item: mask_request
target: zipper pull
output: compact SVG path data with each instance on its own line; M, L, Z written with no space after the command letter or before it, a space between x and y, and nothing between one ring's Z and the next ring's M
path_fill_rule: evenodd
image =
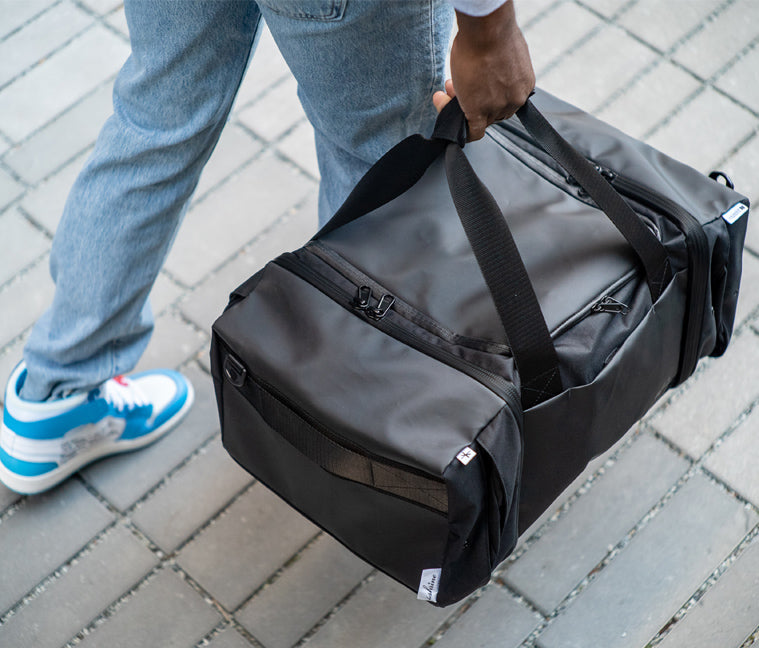
M364 310L368 316L374 320L380 320L385 317L395 302L395 297L389 294L385 294L381 298L377 306L376 307Z
M610 184L614 181L616 177L616 173L613 171L598 164L594 164L596 169L602 177L604 177Z
M625 304L609 296L607 296L592 306L592 311L598 313L604 312L605 313L619 314L626 315L629 311L629 307Z
M353 307L358 310L365 310L369 308L369 305L371 298L372 291L370 286L362 286L358 288L357 293L352 302Z

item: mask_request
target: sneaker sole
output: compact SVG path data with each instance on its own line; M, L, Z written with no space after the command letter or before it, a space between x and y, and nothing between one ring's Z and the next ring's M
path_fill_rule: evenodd
M32 495L41 493L57 485L87 465L103 457L128 452L142 448L156 441L180 423L194 403L194 390L191 384L187 382L187 397L185 403L170 419L150 433L135 439L121 441L117 440L91 449L78 455L70 461L49 472L39 476L31 477L23 476L8 470L0 461L0 481L11 490L23 495Z

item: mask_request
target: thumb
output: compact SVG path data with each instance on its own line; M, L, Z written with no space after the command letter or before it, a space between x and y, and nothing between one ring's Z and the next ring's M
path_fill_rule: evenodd
M438 91L434 93L432 98L433 104L439 114L445 106L451 101L451 97L442 91Z

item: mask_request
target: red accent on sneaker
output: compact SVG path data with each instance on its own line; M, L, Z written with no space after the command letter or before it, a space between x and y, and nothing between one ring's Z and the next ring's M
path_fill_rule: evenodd
M126 378L122 375L118 375L113 378L118 384L127 387L129 384Z

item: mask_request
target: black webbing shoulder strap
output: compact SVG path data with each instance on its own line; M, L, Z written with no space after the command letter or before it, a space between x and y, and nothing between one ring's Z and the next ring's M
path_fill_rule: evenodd
M591 163L557 132L529 100L515 113L528 132L543 149L574 178L612 222L633 248L644 268L653 303L657 300L672 277L670 266L665 248L650 229L639 219L628 204Z
M522 405L527 409L561 392L558 358L534 290L510 230L496 201L474 172L462 150L466 137L466 120L455 98L442 109L430 140L417 135L405 139L388 152L366 173L334 216L313 238L319 238L389 202L409 189L421 178L432 162L445 152L446 175L453 201L507 336L522 384ZM531 135L588 193L632 246L643 265L653 300L657 299L671 275L666 253L661 243L595 168L552 128L529 100L517 114Z

